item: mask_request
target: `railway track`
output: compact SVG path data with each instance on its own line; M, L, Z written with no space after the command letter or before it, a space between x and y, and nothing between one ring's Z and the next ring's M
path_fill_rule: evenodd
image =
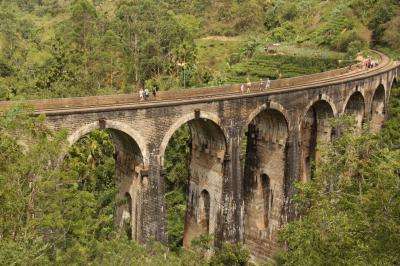
M156 99L144 101L139 101L138 97L134 95L102 96L39 100L29 100L24 102L34 107L36 113L43 113L47 115L53 115L69 113L78 113L94 111L104 111L146 108L194 103L246 97L256 97L262 95L278 94L333 85L348 81L362 79L382 73L393 69L396 65L391 59L382 53L374 51L380 58L380 62L378 66L369 70L347 71L348 67L336 70L298 77L271 81L271 87L267 90L259 91L259 83L254 84L251 88L251 93L242 94L240 91L240 84L226 85L218 87L214 87L163 92L159 93ZM9 107L14 102L0 102L0 112ZM344 74L335 75L321 78L317 77L337 72L344 72ZM305 82L295 83L300 79L306 80L311 78L311 82ZM290 84L292 81L293 85L280 86L280 84ZM107 101L103 105L100 100ZM357 67L353 64L352 68Z

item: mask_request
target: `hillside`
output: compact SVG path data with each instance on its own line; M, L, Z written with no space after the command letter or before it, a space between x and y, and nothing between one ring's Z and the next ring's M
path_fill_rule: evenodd
M217 1L201 0L189 1L121 0L117 1L103 0L50 0L28 1L1 0L0 8L0 99L39 98L108 94L135 91L142 86L156 86L163 90L174 88L212 85L243 81L247 76L254 80L267 77L274 78L300 75L338 67L337 61L349 60L358 52L372 46L382 45L395 49L399 48L399 10L398 3L392 0L350 1L329 1L303 0L296 3L281 0ZM283 60L297 62L291 57L301 56L306 65L322 65L329 57L333 61L324 67L309 68L293 67L277 69ZM277 51L280 57L269 56L264 49L275 43L281 43Z

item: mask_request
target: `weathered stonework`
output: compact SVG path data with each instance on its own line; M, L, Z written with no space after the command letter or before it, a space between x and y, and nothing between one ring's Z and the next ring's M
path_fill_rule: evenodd
M312 164L318 159L318 145L329 142L332 136L333 130L329 123L329 119L333 118L335 115L330 105L327 101L320 99L309 108L301 123L300 139L300 146L301 150L300 159L300 180L307 182L312 178L311 173Z
M187 210L185 220L184 245L186 247L190 246L192 239L203 234L215 234L217 222L218 212L222 203L222 189L224 174L224 164L226 149L226 140L223 133L216 124L209 120L201 119L195 119L188 122L192 137L189 188Z
M244 243L259 256L266 257L270 257L275 247L276 238L276 234L282 222L282 214L285 198L284 194L285 164L287 160L287 149L288 127L286 120L282 113L273 109L267 109L262 112L250 123L247 135L247 148L244 175Z
M98 128L105 128L110 130L116 148L117 180L120 188L119 197L127 199L127 204L120 207L116 215L121 226L131 226L132 238L142 243L152 238L165 242L168 238L164 192L164 154L169 141L176 130L187 122L192 134L189 192L185 227L184 244L188 247L192 238L203 233L215 234L217 244L223 241L242 242L259 258L270 258L277 248L277 231L281 225L295 218L291 202L294 191L290 185L296 180L310 180L309 162L318 159L317 145L329 141L335 132L326 121L331 117L338 117L346 113L354 116L359 126L370 121L374 130L379 130L387 113L387 105L393 81L400 75L400 66L386 62L386 66L372 71L347 76L340 71L273 82L270 91L258 92L258 86L252 87L252 94L240 94L240 84L218 88L188 90L180 94L160 94L159 101L138 103L135 96L92 97L76 99L34 101L30 103L37 107L37 112L47 114L47 124L56 129L67 129L70 133L69 141L71 145L84 135ZM247 153L244 157L240 146L244 139L247 143ZM171 95L186 96L181 100L174 100ZM339 73L345 75L334 78L332 73ZM0 111L9 105L0 103Z

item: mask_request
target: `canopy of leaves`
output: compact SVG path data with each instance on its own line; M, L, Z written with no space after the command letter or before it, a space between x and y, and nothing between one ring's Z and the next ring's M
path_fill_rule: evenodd
M365 130L360 134L356 134L352 125L352 119L347 118L335 125L341 128L342 134L330 144L320 150L321 157L316 166L315 179L307 184L302 183L296 184L297 194L294 200L299 214L299 220L289 223L280 231L281 242L286 245L285 251L281 253L278 261L284 265L397 265L400 260L400 199L399 195L400 187L400 153L398 147L399 139L398 135L400 123L398 105L399 89L393 89L392 116L382 133L378 135L374 135Z
M236 48L224 59L220 54L207 57L208 50L202 58L198 58L199 53L198 38L214 35L236 36L243 41L257 37L260 41L260 47L271 42L284 42L307 47L321 46L353 55L371 44L399 49L398 22L400 9L397 0L371 0L329 1L309 0L293 1L271 0L232 1L220 0L215 1L127 0L110 1L102 0L70 0L60 1L52 0L26 1L2 0L0 4L0 99L41 98L110 94L131 92L142 86L156 85L161 89L221 84L230 81L237 81L234 71L230 71L229 58L230 54L243 53L243 58L234 61L246 61L254 52L254 44L245 51ZM223 61L214 68L214 61ZM227 71L235 77L229 80ZM223 46L229 46L227 41Z
M109 134L105 131L96 131L85 136L67 151L66 146L66 132L62 131L57 133L47 128L43 116L35 117L31 110L19 105L0 115L0 265L162 265L205 265L212 263L204 254L209 246L193 251L179 250L179 253L170 252L168 248L158 243L152 242L145 246L140 246L127 238L126 234L114 227L113 214L117 205L115 201L115 183L114 179L115 163L112 157L114 150ZM244 261L249 257L241 246L216 251L218 256L229 262ZM187 133L181 136L187 140Z

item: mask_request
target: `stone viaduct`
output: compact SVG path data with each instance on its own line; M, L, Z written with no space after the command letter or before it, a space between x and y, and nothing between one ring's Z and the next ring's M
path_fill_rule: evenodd
M356 67L341 69L300 77L272 81L271 87L267 90L259 90L259 84L252 84L251 93L240 94L240 85L161 92L154 98L141 102L136 95L123 95L26 101L35 107L36 112L46 114L48 124L55 129L66 129L71 133L68 140L72 144L86 134L96 129L109 129L115 145L119 196L127 198L128 203L117 212L117 221L128 219L132 227L132 238L144 244L151 237L166 243L168 237L166 222L166 208L164 196L164 179L166 172L164 168L164 159L166 148L174 132L185 124L189 126L192 137L189 187L185 223L184 244L188 245L195 236L206 233L213 234L217 241L243 242L256 257L269 258L277 247L277 229L289 220L294 218L291 207L292 183L299 180L307 181L311 178L310 163L316 158L318 144L330 140L335 133L327 119L347 114L354 116L359 127L369 121L373 130L379 130L383 123L387 112L390 90L400 75L400 66L381 53L380 65L372 69L362 70ZM3 101L0 105L0 112L12 103ZM246 144L246 152L241 148Z

